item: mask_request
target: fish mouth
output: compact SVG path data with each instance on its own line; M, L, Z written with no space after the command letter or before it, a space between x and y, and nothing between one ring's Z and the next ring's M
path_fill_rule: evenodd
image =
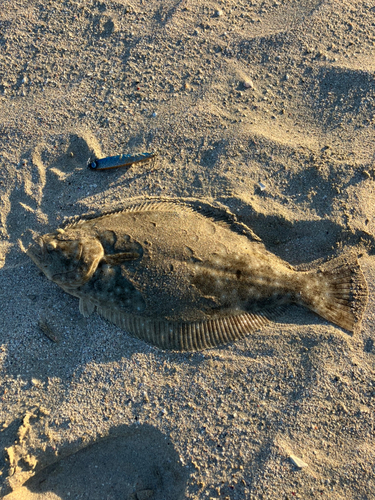
M41 237L37 237L39 238L36 238L35 242L30 245L26 252L26 253L36 265L40 266L41 263L45 255L45 250L44 243Z

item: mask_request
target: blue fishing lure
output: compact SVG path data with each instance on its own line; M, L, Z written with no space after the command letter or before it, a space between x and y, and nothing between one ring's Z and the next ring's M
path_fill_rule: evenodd
M135 163L143 162L144 161L148 161L156 157L156 153L152 152L150 153L146 152L135 155L127 154L123 154L115 156L108 157L101 159L97 159L93 161L88 165L90 169L97 170L104 170L116 168L129 166Z

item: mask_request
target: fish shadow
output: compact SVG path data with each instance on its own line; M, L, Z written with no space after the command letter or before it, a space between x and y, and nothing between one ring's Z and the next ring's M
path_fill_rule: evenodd
M291 220L279 214L266 214L258 212L249 205L245 205L240 199L233 198L221 200L232 208L238 215L238 219L253 230L255 234L259 236L267 249L292 265L302 266L314 261L323 260L330 258L344 250L350 249L359 255L364 252L374 256L375 250L375 236L365 230L353 229L327 219L315 220Z

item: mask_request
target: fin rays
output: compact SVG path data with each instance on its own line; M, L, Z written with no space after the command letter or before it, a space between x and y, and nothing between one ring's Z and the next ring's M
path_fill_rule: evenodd
M324 299L318 294L314 297L310 297L310 301L307 301L305 305L322 317L349 331L353 332L357 328L367 302L368 294L367 284L356 256L350 253L331 260L325 268L319 272L328 287L327 293ZM314 271L311 272L312 276L314 276Z
M139 317L116 310L98 306L98 313L111 322L140 339L166 350L189 351L196 351L211 348L241 339L253 331L265 325L283 311L283 307L265 310L260 313L245 313L202 321L192 322L177 322Z

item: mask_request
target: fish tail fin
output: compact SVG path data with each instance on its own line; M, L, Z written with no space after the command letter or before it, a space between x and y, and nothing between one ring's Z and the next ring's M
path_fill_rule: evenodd
M348 331L353 332L357 327L360 321L367 302L368 292L366 281L357 258L354 254L349 254L337 258L330 261L325 265L308 273L299 293L300 300L296 301L301 303L325 319L335 324Z

